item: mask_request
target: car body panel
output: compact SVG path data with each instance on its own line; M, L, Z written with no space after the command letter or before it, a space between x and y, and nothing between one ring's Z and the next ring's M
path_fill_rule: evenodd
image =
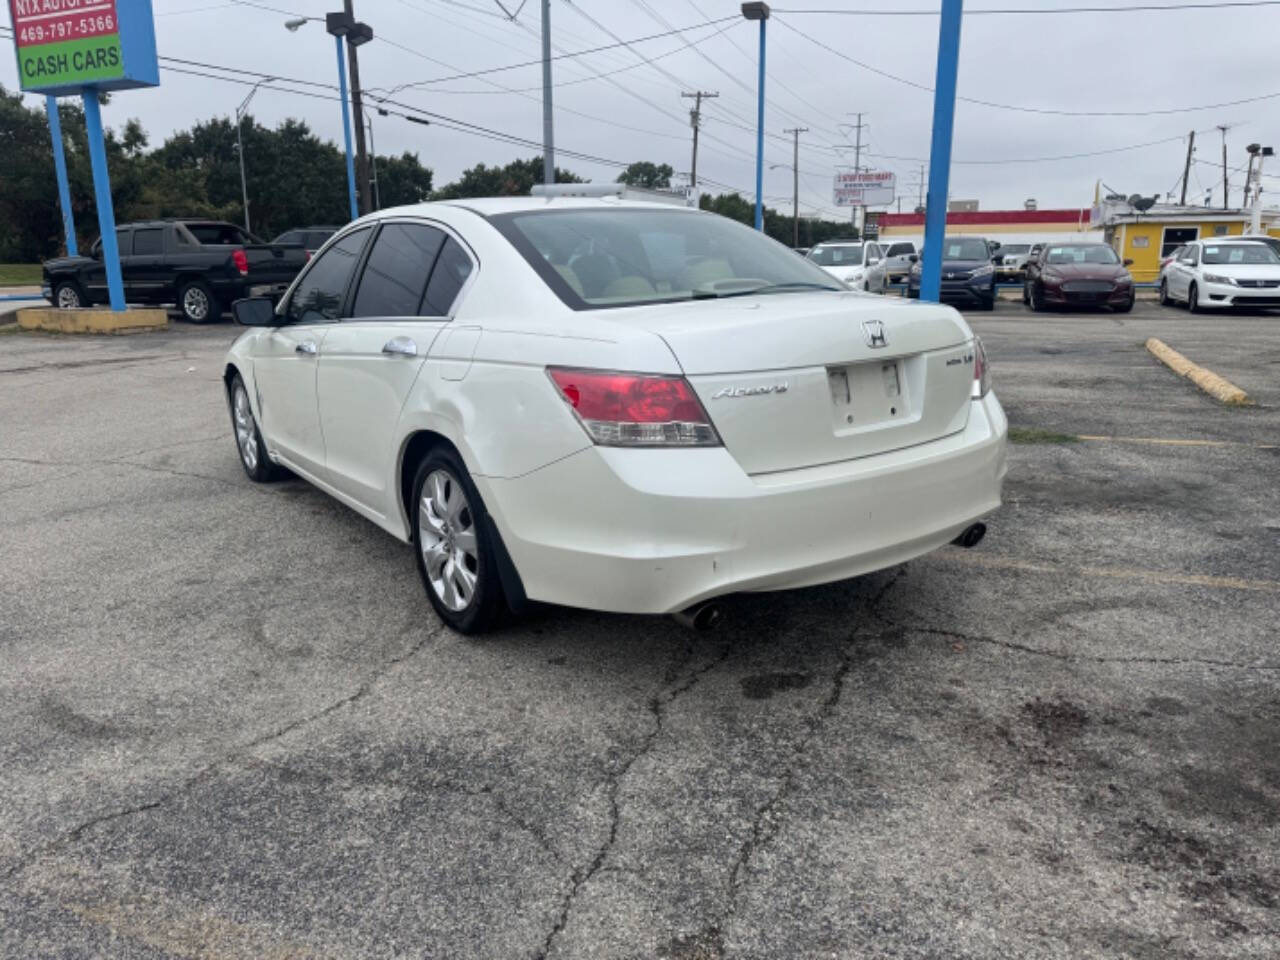
M994 394L973 400L973 334L952 308L873 298L851 292L764 294L593 311L571 310L484 215L548 203L516 198L427 204L373 214L338 233L401 217L440 225L464 241L476 268L447 317L371 318L247 329L230 348L226 364L245 379L269 455L404 541L412 532L401 485L408 446L423 433L436 434L457 448L531 598L607 610L660 613L733 589L777 589L855 576L939 547L1000 503L1007 425ZM688 376L728 445L689 450L596 447L547 373L549 365ZM900 367L909 395L929 402L896 422L841 437L829 403L828 367L887 360ZM777 369L797 383L792 394L712 401L716 386ZM772 421L794 434L771 458L753 453L761 426ZM383 354L382 347L396 336L413 340L414 356ZM887 347L872 347L862 323L874 322ZM304 340L316 343L315 355L296 352ZM600 203L554 201L560 208Z

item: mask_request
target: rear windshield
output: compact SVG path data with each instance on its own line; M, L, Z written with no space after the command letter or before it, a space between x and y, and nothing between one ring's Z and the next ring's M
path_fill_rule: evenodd
M810 251L808 259L821 266L861 265L863 257L861 244L848 244L835 246L821 246Z
M1262 243L1254 244L1220 245L1205 245L1203 254L1202 263L1219 265L1232 264L1267 265L1280 263L1280 258L1270 246Z
M542 210L497 215L489 218L566 304L575 309L595 309L753 293L782 293L816 289L845 290L825 272L784 246L737 222L718 215L687 210L596 209Z
M986 260L990 258L989 249L985 241L975 238L962 238L958 239L947 239L944 243L944 259L951 260Z
M1074 245L1050 246L1046 258L1047 264L1088 264L1111 265L1119 263L1119 258L1115 252L1110 246L1103 244L1095 245Z

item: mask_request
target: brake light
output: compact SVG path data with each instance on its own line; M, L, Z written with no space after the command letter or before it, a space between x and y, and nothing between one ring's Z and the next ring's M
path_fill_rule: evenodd
M720 439L692 388L684 378L634 373L623 373L551 367L547 372L563 398L570 406L595 444L611 446L717 446Z
M986 396L990 389L990 374L988 361L980 338L974 337L974 381L971 395L973 399L980 399Z
M249 270L247 256L244 250L238 248L232 251L232 257L233 263L238 272L243 276L247 276Z

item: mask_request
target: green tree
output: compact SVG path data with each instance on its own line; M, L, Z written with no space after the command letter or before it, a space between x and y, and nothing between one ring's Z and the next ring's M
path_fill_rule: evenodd
M399 157L377 158L378 193L382 208L422 202L430 199L432 186L432 171L422 166L417 155L406 151Z
M648 161L639 161L631 164L618 176L615 182L626 184L630 186L651 189L668 189L670 185L670 180L674 172L672 167L668 164L657 165Z
M754 225L754 202L734 193L714 195L703 194L700 199L700 208L714 212L748 225ZM852 227L847 223L815 218L801 218L801 240L803 245L810 246L835 237L848 236ZM763 211L764 232L774 239L789 246L793 243L794 220L790 213L785 214L766 206Z
M528 195L534 184L543 182L544 165L541 156L524 160L515 160L502 167L488 166L482 163L464 171L457 181L447 184L435 194L435 199L452 199L485 196L507 196ZM583 179L568 171L555 167L555 179L557 183L582 183Z

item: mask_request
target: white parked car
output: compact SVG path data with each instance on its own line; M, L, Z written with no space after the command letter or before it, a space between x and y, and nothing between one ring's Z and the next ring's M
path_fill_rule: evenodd
M917 257L918 252L914 243L909 241L898 241L887 244L879 244L884 250L884 264L887 283L905 282L911 271L912 265Z
M1216 239L1190 242L1162 270L1159 289L1160 303L1185 302L1192 312L1238 306L1280 306L1280 256L1269 244L1256 240Z
M702 602L736 591L791 588L848 578L903 562L958 539L969 546L982 536L980 518L1000 506L1007 430L978 339L951 307L862 296L760 233L713 213L623 200L530 197L440 202L381 211L348 225L311 259L275 309L267 299L237 301L235 318L248 326L226 356L225 381L239 457L251 480L268 481L287 467L413 547L427 594L444 622L463 632L482 630L529 599L608 611L662 614L717 609Z
M1000 246L993 258L996 268L997 278L1003 280L1020 280L1022 276L1032 249L1032 243L1007 243Z
M806 258L821 267L831 275L855 289L876 293L885 293L887 281L883 252L876 242L834 241L819 244L811 249Z

